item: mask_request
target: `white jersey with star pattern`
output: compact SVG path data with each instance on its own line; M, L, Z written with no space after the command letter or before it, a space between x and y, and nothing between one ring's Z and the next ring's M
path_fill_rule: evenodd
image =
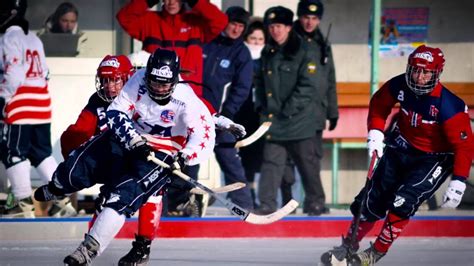
M175 155L179 150L188 156L188 165L200 164L208 159L213 150L215 141L215 127L210 113L207 108L195 94L190 86L186 84L177 84L170 101L165 105L160 105L150 98L144 83L144 69L134 74L108 108L107 113L116 113L117 115L108 116L108 124L110 129L114 130L117 137L127 148L131 140L141 135L147 139L149 145L156 150Z

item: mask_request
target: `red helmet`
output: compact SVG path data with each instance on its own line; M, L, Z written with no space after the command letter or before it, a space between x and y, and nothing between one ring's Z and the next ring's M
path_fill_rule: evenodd
M96 79L96 89L99 97L108 102L112 102L121 90L123 86L134 73L134 69L130 61L127 56L123 55L114 56L110 55L106 55L101 62L97 70Z
M413 51L408 58L408 62L405 76L408 87L417 95L423 95L428 94L432 91L439 81L440 74L442 73L445 61L444 56L442 52L439 48L434 48L423 45L421 45ZM421 72L426 73L431 73L431 77L427 81L422 84L415 79L416 75Z

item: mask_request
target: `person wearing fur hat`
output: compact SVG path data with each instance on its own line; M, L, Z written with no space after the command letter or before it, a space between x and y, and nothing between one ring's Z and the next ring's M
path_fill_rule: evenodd
M203 95L206 100L211 103L218 114L234 120L235 115L247 98L250 92L253 76L253 62L249 50L245 45L243 41L243 36L248 23L250 14L244 8L237 6L231 6L226 11L229 22L219 36L203 47L204 70L203 73ZM241 160L236 160L239 156L236 148L218 144L223 143L236 143L236 136L228 131L216 130L216 137L217 144L214 150L218 163L223 171L226 184L237 182L247 183L244 169ZM233 202L247 209L253 209L254 205L249 186L229 193L228 196Z
M256 101L255 105L260 114L261 121L271 121L272 125L266 135L263 154L263 160L258 195L261 204L256 212L260 214L269 214L277 209L277 192L282 180L289 155L294 161L296 166L302 177L305 194L304 206L312 206L308 211L308 215L320 215L323 207L316 208L321 200L318 191L322 190L321 182L314 171L319 160L314 147L315 134L317 130L317 124L314 116L317 110L313 102L317 95L317 75L315 67L317 62L309 51L303 47L303 42L292 29L293 21L293 11L281 6L268 8L264 16L264 22L269 34L269 40L263 50L261 58L262 66L256 74Z
M338 118L338 107L336 89L335 67L332 53L330 45L324 37L319 27L324 11L324 4L319 0L300 0L297 9L297 14L298 18L294 24L294 30L303 41L305 49L312 54L316 59L315 69L318 76L316 87L317 93L320 97L316 97L314 102L316 110L316 115L315 120L317 125L315 139L315 147L318 160L317 168L315 170L318 179L320 180L321 161L323 153L322 142L322 132L327 126L328 130L336 129ZM319 197L318 206L303 206L303 212L307 212L311 209L317 209L321 207L324 214L329 210L324 206L325 199L325 195L322 186L318 192Z

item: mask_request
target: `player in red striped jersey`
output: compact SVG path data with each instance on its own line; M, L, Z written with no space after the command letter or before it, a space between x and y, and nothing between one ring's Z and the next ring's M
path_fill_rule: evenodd
M33 206L31 196L32 192L30 176L30 166L35 167L43 183L49 182L58 164L52 156L51 135L51 98L49 93L47 80L48 70L42 43L35 33L29 31L28 22L24 17L27 5L25 0L18 1L6 0L0 2L0 107L1 141L1 158L6 168L6 175L11 184L11 188L17 204L12 208L5 211L5 217L34 217ZM56 202L50 210L48 215L74 215L75 211L67 198L60 202Z

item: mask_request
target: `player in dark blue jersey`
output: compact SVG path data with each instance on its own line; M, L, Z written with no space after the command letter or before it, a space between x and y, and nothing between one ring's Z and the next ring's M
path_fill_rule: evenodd
M356 197L350 208L354 218L341 246L335 248L323 254L321 260L326 266L345 259L352 265L372 265L385 255L395 239L400 235L404 228L423 202L431 197L447 178L452 174L452 178L443 199L442 207L455 208L459 205L466 186L465 181L469 176L474 147L473 136L466 104L439 82L445 61L443 53L440 49L421 45L409 57L406 72L389 80L375 93L370 102L368 121L368 145L369 155L376 154L379 159L378 164L369 183ZM384 225L375 242L365 251L356 254L360 241L373 227L376 221L385 218ZM388 117L396 104L399 104L398 120L394 127L384 134ZM353 231L358 221L357 232Z

